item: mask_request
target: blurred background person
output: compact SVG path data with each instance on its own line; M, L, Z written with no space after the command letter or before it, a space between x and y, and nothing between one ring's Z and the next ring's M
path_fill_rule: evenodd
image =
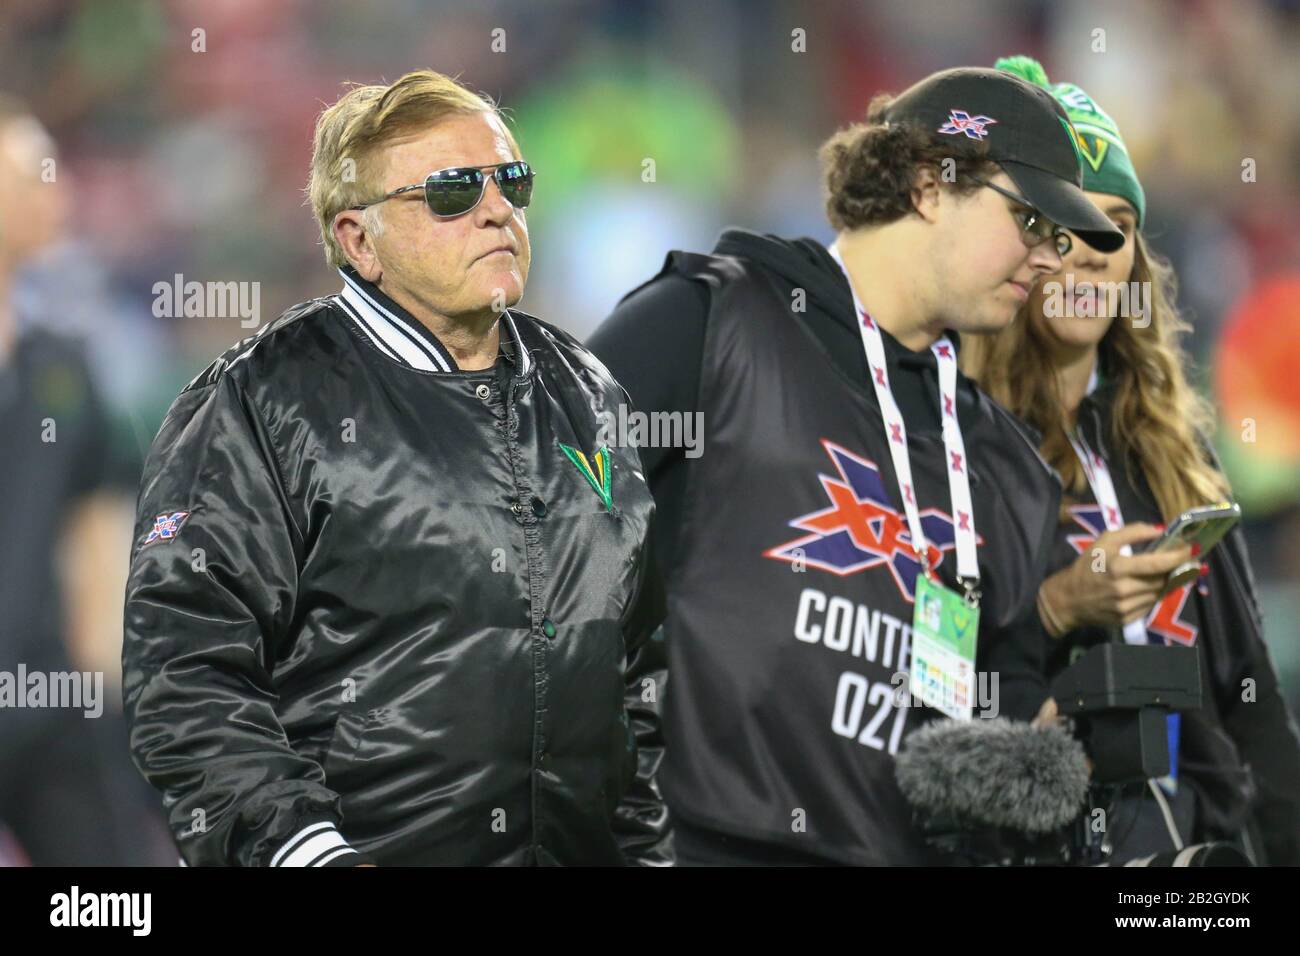
M0 670L10 676L14 695L0 712L0 819L10 830L6 859L44 865L159 863L169 857L159 835L155 801L139 784L128 759L120 701L121 614L131 522L128 476L111 466L107 414L79 342L39 326L21 325L13 291L17 274L55 241L66 223L70 193L58 173L54 144L44 129L15 99L0 99L0 450ZM90 675L85 691L96 697L89 707L65 707L53 698L29 697L27 675L75 672Z
M1252 567L1239 526L1204 557L1185 546L1152 555L1129 551L1155 539L1186 510L1232 499L1232 491L1208 449L1213 412L1188 385L1181 339L1188 330L1174 306L1174 274L1152 252L1142 232L1146 198L1115 123L1080 87L1069 83L1050 84L1041 63L1020 55L995 65L1050 90L1067 110L1080 138L1084 188L1126 237L1123 247L1109 254L1075 244L1060 273L1036 284L1015 323L995 335L971 338L962 363L995 399L1039 431L1042 454L1062 477L1065 492L1049 575L1038 594L1041 619L1053 639L1047 654L1052 677L1095 643L1113 640L1197 648L1203 687L1202 709L1169 715L1170 775L1132 787L1111 811L1109 830L1117 862L1214 840L1235 840L1254 860L1283 865L1300 864L1300 734L1280 690L1262 634ZM1170 589L1165 573L1194 557L1201 575Z

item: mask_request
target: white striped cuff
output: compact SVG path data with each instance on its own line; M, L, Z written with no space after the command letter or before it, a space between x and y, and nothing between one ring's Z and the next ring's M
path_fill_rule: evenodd
M291 837L272 858L270 865L274 867L322 867L345 855L357 855L357 851L350 847L333 823L326 821L308 825Z

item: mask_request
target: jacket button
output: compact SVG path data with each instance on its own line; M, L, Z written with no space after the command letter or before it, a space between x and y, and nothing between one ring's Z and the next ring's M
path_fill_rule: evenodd
M542 630L545 636L549 639L554 639L557 632L555 625L548 617L542 621Z
M511 505L511 510L513 514L517 517L521 515L522 511L522 507L519 501L515 500Z
M542 499L535 497L532 500L532 509L534 514L538 517L544 517L547 512L547 507Z
M475 393L479 399L486 401L490 396L490 389L488 385L484 384L480 384L475 388Z

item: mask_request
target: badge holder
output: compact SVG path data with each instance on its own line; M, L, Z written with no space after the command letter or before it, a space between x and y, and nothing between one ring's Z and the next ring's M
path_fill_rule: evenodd
M912 635L910 682L913 698L957 720L972 720L976 676L975 662L980 610L979 606L980 592L969 579L961 579L963 594L946 586L930 568L928 557L921 559L922 571L916 578Z

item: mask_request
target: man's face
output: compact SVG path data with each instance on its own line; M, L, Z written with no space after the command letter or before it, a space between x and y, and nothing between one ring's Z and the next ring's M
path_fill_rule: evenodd
M451 317L515 304L522 297L529 270L531 254L524 210L515 209L502 195L495 181L489 177L480 203L470 211L453 219L436 218L423 199L422 190L404 194L374 208L382 218L382 230L368 233L374 260L361 274L400 299L401 293L440 315ZM415 137L389 146L383 157L382 192L424 181L430 172L448 167L493 165L515 160L503 128L495 116L487 112L449 117Z
M992 189L982 187L963 197L945 189L940 193L941 215L937 218L936 251L932 259L936 300L930 305L944 321L945 326L964 333L996 332L1010 324L1038 281L1061 268L1061 258L1050 239L1030 249L1021 239L1024 217L1030 210ZM988 181L1018 195L1019 190L1005 173L999 172Z
M1136 213L1128 201L1114 195L1089 191L1085 195L1106 214L1125 236L1125 243L1116 252L1104 253L1092 248L1076 237L1072 248L1065 258L1061 273L1039 284L1031 297L1029 308L1032 321L1040 322L1050 338L1063 345L1074 348L1095 346L1101 341L1115 319L1120 305L1131 300L1107 293L1108 286L1129 282L1135 258ZM1065 296L1067 292L1072 294L1072 307L1066 307ZM1052 308L1047 307L1049 298L1053 299Z

